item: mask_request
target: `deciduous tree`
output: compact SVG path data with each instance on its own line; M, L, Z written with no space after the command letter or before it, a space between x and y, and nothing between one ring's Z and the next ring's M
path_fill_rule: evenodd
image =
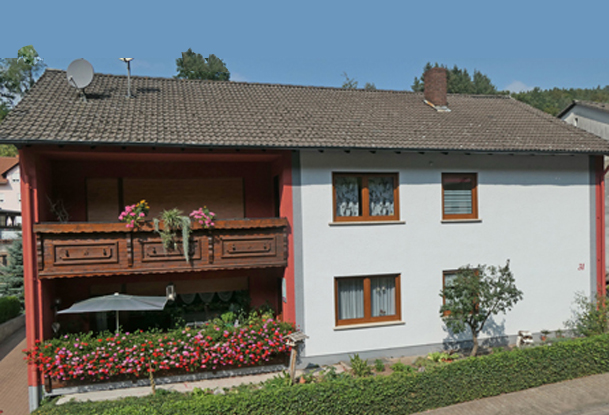
M473 345L471 356L476 356L479 347L478 337L489 317L501 313L505 313L513 308L515 304L523 298L523 292L516 288L514 276L509 268L509 259L504 267L478 265L475 269L469 265L459 269L455 278L450 285L444 287L439 294L446 300L439 310L445 323L450 330L455 333L464 333L468 327L472 335Z
M178 73L175 77L179 79L196 79L213 80L228 81L230 78L230 74L224 62L219 58L212 54L205 58L200 54L194 52L189 48L186 52L182 52L182 57L176 60L177 69Z

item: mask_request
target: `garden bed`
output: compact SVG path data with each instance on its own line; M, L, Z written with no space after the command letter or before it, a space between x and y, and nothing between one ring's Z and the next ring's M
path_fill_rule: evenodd
M120 381L135 381L160 376L173 376L271 364L281 361L290 350L286 344L287 336L294 331L293 325L264 317L250 318L247 324L237 327L220 319L200 329L185 328L166 332L145 332L110 334L95 336L91 334L73 334L44 342L25 352L30 363L35 364L45 377L45 385L51 388Z

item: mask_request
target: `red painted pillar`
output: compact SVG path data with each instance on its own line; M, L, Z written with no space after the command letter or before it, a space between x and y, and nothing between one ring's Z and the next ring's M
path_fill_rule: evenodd
M287 247L288 245L288 257L287 266L284 272L284 276L286 291L286 296L283 309L284 320L292 323L296 323L295 300L295 283L293 233L293 200L292 177L292 165L290 152L285 152L282 156L282 167L280 179L281 186L280 205L280 216L287 218L289 224L287 232L288 236Z
M597 250L596 248L597 288L597 297L604 298L606 294L606 269L605 246L605 183L604 178L605 174L604 165L604 156L595 156L596 182L596 242Z
M26 326L27 348L33 348L36 344L36 340L42 340L41 325L42 310L40 306L41 296L41 286L37 277L36 250L36 241L33 231L33 224L37 221L36 180L34 155L26 148L20 150L21 195L22 209L23 260L24 274L24 286L26 317ZM28 365L28 383L30 387L40 386L41 382L40 375L35 365Z

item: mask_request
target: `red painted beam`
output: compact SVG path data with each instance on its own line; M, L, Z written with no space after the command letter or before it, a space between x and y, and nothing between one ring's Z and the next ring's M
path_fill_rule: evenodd
M283 160L280 178L281 187L280 214L281 217L287 218L289 225L287 229L287 236L288 262L284 273L284 277L286 285L286 299L283 311L284 320L289 322L296 323L295 300L295 274L294 251L293 224L293 197L292 170L291 153L286 151L283 155Z
M606 171L604 167L604 156L595 156L596 170L596 234L597 278L597 298L604 298L606 294L606 269L605 246L605 182L604 177Z
M23 148L20 152L21 191L22 207L22 226L23 248L24 283L25 304L26 312L26 328L27 348L33 348L36 344L36 340L42 339L40 334L42 313L39 304L41 300L40 293L41 288L37 276L36 251L36 242L33 230L33 225L36 220L36 210L35 192L36 188L34 156ZM35 365L29 364L28 369L28 386L40 386L40 375Z

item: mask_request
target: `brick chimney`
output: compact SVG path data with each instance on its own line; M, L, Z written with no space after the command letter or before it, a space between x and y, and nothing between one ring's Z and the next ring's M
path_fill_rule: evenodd
M447 106L447 69L439 67L434 67L425 72L424 77L424 96L427 101L437 107L443 107Z

